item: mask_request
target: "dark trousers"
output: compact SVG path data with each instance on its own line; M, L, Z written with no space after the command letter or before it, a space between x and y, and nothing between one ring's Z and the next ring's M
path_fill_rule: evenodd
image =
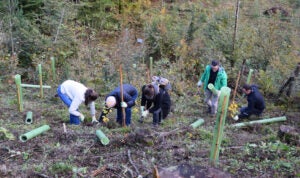
M125 123L127 126L131 124L131 108L125 108L125 117L126 115ZM122 108L118 108L117 111L117 117L116 121L121 125L122 125L123 119Z
M127 107L126 109L125 107L125 115L126 117L125 122L127 126L131 124L131 107ZM116 120L121 126L122 124L123 115L122 112L122 108L120 107L118 108L117 109L117 116ZM136 100L138 96L138 93L135 94L137 95L132 96L133 100Z
M258 116L262 114L263 110L259 109L253 109L251 112L247 111L247 107L242 107L240 110L240 114L238 115L241 119L250 117L253 113L254 114Z
M161 123L161 120L166 118L169 113L170 109L169 111L169 108L160 108L156 110L152 113L153 115L153 124L156 125Z

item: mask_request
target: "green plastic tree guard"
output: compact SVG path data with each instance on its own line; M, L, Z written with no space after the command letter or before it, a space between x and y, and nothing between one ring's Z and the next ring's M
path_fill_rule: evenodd
M17 95L18 99L19 111L22 112L23 110L23 97L21 83L21 77L18 73L16 76L15 74L15 81L17 89Z
M50 128L50 126L48 125L44 125L31 131L24 134L23 134L19 137L22 142L25 142L31 139L32 138L37 136L45 132L46 130L47 132Z
M44 95L43 94L43 88L42 73L42 69L41 64L38 65L39 77L40 91L40 96L42 99Z
M103 132L99 129L97 131L96 129L96 134L97 136L100 140L103 145L107 145L109 142L109 140Z
M286 121L286 116L281 116L283 117L278 117L266 119L252 121L240 123L233 124L231 127L243 127L255 124L260 124L269 123L281 121Z
M25 123L28 124L32 124L33 120L32 117L33 113L30 111L28 111L26 115Z
M21 87L25 87L34 88L40 88L40 85L26 84L21 84ZM45 85L41 86L46 89L50 89L51 87L52 86Z
M52 57L50 57L51 62L52 74L53 80L56 81L56 74L55 63L55 59L52 55Z
M222 87L220 91L220 95L218 103L218 108L216 118L216 124L214 130L214 135L212 144L212 148L210 152L210 159L214 165L218 161L221 144L223 137L223 132L226 118L227 114L227 110L230 96L230 93L231 89L227 87Z
M250 69L248 75L246 83L247 81L247 84L250 84L253 71L253 69Z
M208 83L208 89L211 90L212 93L216 95L218 94L218 90L215 89L214 85L210 83L209 85Z
M190 125L193 129L194 129L203 124L204 123L204 119L201 118L199 119Z

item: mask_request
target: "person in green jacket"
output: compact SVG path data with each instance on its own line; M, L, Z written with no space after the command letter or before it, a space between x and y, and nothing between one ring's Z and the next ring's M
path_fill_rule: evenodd
M224 68L218 63L220 62L216 60L212 60L211 64L206 66L204 73L201 76L197 84L198 87L204 86L205 96L205 102L208 106L208 108L207 113L211 114L213 116L216 114L217 110L219 94L213 94L208 88L208 84L213 84L216 90L220 90L222 87L227 86L227 75Z

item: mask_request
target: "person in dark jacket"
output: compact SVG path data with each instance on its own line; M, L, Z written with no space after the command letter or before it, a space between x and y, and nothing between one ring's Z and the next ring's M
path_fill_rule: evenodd
M170 111L171 102L170 97L167 91L164 87L164 85L160 86L153 83L145 85L142 88L141 109L142 114L142 118L146 117L149 113L153 113L153 126L159 126L157 125L161 123L161 120L166 118Z
M117 116L116 120L121 126L122 124L122 120L123 116L122 112L122 108L125 108L126 116L126 124L128 127L131 123L131 108L135 105L135 101L138 97L138 93L137 89L133 86L129 84L123 84L123 101L122 103L121 96L121 90L120 86L116 88L106 96L105 103L106 107L105 108L102 112L99 119L99 122L103 122L103 120L112 108L118 109L117 110Z
M243 119L243 118L247 118L254 114L259 116L264 111L265 107L265 102L263 97L261 93L259 92L258 87L257 85L253 85L245 84L242 88L243 92L245 93L247 97L248 105L247 107L242 107L240 110L240 114L234 117L234 120Z

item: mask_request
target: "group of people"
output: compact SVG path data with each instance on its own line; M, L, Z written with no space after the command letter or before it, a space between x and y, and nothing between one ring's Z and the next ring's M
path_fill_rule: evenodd
M90 107L90 111L92 118L92 122L103 122L108 113L113 109L117 109L117 113L116 122L122 125L123 123L123 109L125 112L125 123L128 127L131 123L131 108L136 105L136 100L138 97L138 91L133 85L127 84L122 84L122 92L120 86L117 87L106 96L105 101L105 107L100 115L99 119L96 119L95 104L95 100L100 96L92 89L88 88L82 84L78 82L71 80L67 80L57 87L57 93L61 100L66 104L69 109L70 117L70 123L78 125L80 122L84 121L84 115L78 111L80 103L85 103L85 105ZM141 90L142 91L141 102L141 113L142 117L147 117L148 113L153 113L153 126L157 126L161 123L162 119L166 118L170 111L171 101L168 91L171 87L171 86L168 80L162 77L154 76L151 83L143 86Z
M81 103L84 103L85 105L90 107L90 111L92 118L92 122L103 122L105 117L111 110L113 108L117 109L117 115L116 120L121 126L123 121L123 108L125 111L125 123L127 126L131 124L131 109L135 104L138 97L138 90L133 86L129 84L123 84L122 91L120 86L117 87L106 96L105 101L105 106L99 118L96 120L95 101L99 96L94 90L89 88L78 82L71 80L67 80L57 87L57 93L61 100L68 106L70 115L70 124L80 124L84 119L84 115L78 110ZM168 92L171 88L169 81L165 78L154 76L151 83L144 85L141 90L142 93L140 111L141 109L141 117L140 121L150 113L153 115L153 125L158 126L162 120L166 118L170 112L171 102L170 96ZM211 64L207 65L197 84L198 87L204 87L205 100L204 100L207 105L207 112L214 117L217 112L218 106L219 92L213 93L208 87L209 84L213 84L215 89L218 91L223 87L227 86L227 75L224 69L217 60L212 60ZM240 108L240 114L234 117L234 120L246 118L253 114L259 115L265 110L265 103L263 98L256 85L245 84L242 88L243 92L247 95L248 106Z
M217 60L212 60L211 64L206 66L204 73L201 76L197 84L198 87L204 86L205 99L204 100L207 105L207 111L210 115L215 116L217 112L218 106L219 92L214 93L208 88L208 84L213 84L215 89L219 90L223 87L227 86L227 75L224 69ZM257 85L243 84L242 89L243 93L247 96L248 105L240 108L240 113L233 118L235 120L247 118L254 114L255 115L261 115L265 108L265 104L264 99L262 95L259 91Z

